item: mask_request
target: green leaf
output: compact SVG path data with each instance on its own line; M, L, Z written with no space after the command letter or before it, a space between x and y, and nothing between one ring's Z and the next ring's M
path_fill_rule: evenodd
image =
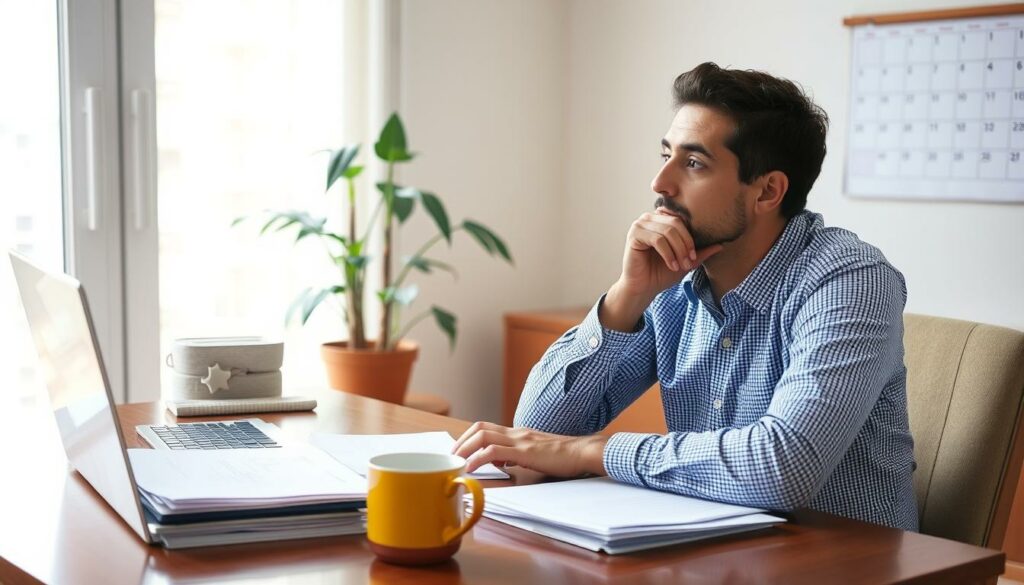
M457 332L456 327L456 317L451 313L435 305L431 307L431 311L438 326L442 329L449 339L450 347L453 351L455 345Z
M343 176L348 179L354 179L364 170L364 166L358 165L354 165L356 166L351 166L344 172Z
M435 268L450 272L457 280L458 276L456 269L452 265L442 262L420 256L413 256L411 257L405 257L403 261L414 268L428 274Z
M314 295L314 289L310 288L304 289L293 301L286 312L285 321L286 325L290 323L295 312L301 309L301 324L305 324L313 311L326 297L332 294L342 294L346 291L346 286L335 285L319 290Z
M293 225L298 224L316 234L323 235L323 228L326 223L326 218L314 218L305 212L293 211L287 211L285 212L266 212L269 218L260 229L259 235L264 235L273 228L276 231L281 231ZM243 218L240 218L234 222L237 224Z
M234 227L246 220L248 218L245 216L241 216L236 218L231 222L231 227Z
M320 234L320 232L306 227L303 227L298 233L294 243L297 243L306 237L310 235L316 234Z
M451 242L451 228L448 216L442 203L435 194L427 192L421 192L421 200L424 207L431 216L450 246Z
M395 194L404 188L396 184L392 185L392 191L389 193L388 187L388 183L384 182L377 182L376 186L382 195L387 206L391 206L394 195Z
M259 233L263 235L273 227L277 226L274 231L281 231L293 225L298 224L316 233L323 234L323 228L326 223L326 218L314 218L305 212L293 211L286 212L270 212L270 218L261 229Z
M404 187L398 188L396 185L394 205L393 209L395 214L399 218L400 223L404 223L413 212L416 200L420 197L420 193L416 188Z
M463 220L463 226L467 231L475 239L491 254L497 253L510 263L513 263L510 253L505 243L487 227L470 220Z
M427 274L431 273L430 264L428 260L422 257L418 256L413 256L405 259L405 263Z
M411 202L408 209L403 208L404 202L400 200L421 201L447 241L451 244L451 228L448 216L439 198L433 193L422 191L414 187L402 187L395 185L395 212L402 223L413 211Z
M396 197L410 199L418 199L421 194L418 188L401 186L396 184L394 187L394 193ZM386 185L386 183L381 183L381 185Z
M314 295L308 297L303 307L301 322L304 326L314 309L332 292L330 288L321 290Z
M397 302L401 305L406 306L412 303L418 295L419 290L417 285L414 284L399 288L388 287L377 292L377 296L383 303L388 304Z
M481 230L478 224L468 220L464 220L463 226L466 230L488 253L493 255L495 249L487 229Z
M423 273L429 275L430 273L430 260L428 260L422 256L413 256L411 257L404 258L404 261L411 266L412 266Z
M376 184L378 189L383 195L387 203L389 203L393 212L402 224L412 214L418 193L414 188L408 188L397 185L393 185L393 198L389 198L386 182L380 182Z
M387 160L386 153L395 150L406 150L407 146L404 125L396 111L390 116L382 130L375 148L380 149L384 149L383 154L378 150L378 155Z
M291 322L292 317L295 311L300 307L304 305L306 297L313 290L310 288L306 288L301 292L299 293L290 305L286 313L285 320L286 325Z
M415 199L396 197L393 207L393 211L400 223L404 223L411 215L414 209Z
M361 269L367 264L369 260L369 256L355 255L350 255L343 258L344 263L353 267L357 269Z
M406 137L404 127L397 113L393 113L388 120L382 130L379 138L375 145L375 152L380 159L390 162L402 162L410 160L414 157L407 150Z
M355 157L358 153L359 145L351 145L334 152L329 164L327 176L327 182L325 190L329 190L333 183L343 176L347 176L346 173Z
M401 305L406 306L410 305L418 295L419 289L417 285L413 284L396 289L393 295L393 299Z
M259 232L259 235L264 235L278 220L284 219L278 214L273 214L269 220L263 225Z
M287 228L292 225L300 223L297 219L293 218L288 218L288 219L275 228L274 232L279 232Z

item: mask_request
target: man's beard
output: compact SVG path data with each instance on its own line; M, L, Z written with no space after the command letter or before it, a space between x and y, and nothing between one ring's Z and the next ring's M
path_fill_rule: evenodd
M694 226L692 216L686 208L671 198L659 197L655 202L655 209L662 207L680 217L693 239L696 249L700 250L716 244L723 244L734 241L745 233L747 226L747 217L742 197L737 193L732 211L725 216L718 218L717 226L700 228Z

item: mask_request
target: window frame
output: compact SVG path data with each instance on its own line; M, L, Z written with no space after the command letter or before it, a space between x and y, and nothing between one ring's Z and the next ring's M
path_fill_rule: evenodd
M119 401L126 400L125 381L122 247L121 234L120 125L118 91L117 5L115 0L58 0L60 47L61 130L64 206L65 270L80 280L86 290L95 327L113 396Z
M154 1L120 1L120 94L122 129L122 201L123 274L125 359L126 399L131 402L160 400L160 331L158 222L156 100L155 73L155 22Z

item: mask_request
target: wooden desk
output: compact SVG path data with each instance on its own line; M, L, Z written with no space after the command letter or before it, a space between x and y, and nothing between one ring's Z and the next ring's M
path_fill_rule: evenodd
M441 415L448 415L450 410L450 404L448 400L438 395L421 393L407 393L404 405L414 409Z
M413 569L391 566L374 560L362 535L175 551L144 545L76 473L66 473L52 418L47 425L41 407L30 417L35 436L17 438L0 426L3 499L0 503L0 582L10 585L36 582L121 584L195 582L355 583L749 583L994 583L1005 561L1000 552L807 511L794 514L792 523L758 532L616 557L595 553L483 519L466 539L453 562L431 568ZM286 434L301 438L312 432L375 433L445 430L458 435L469 423L339 392L323 392L316 413L266 414L260 418L278 424ZM176 419L156 404L123 405L119 410L128 442L133 447L144 446L133 430L135 424L172 422ZM517 481L526 481L526 474L517 474ZM509 482L485 482L491 487Z

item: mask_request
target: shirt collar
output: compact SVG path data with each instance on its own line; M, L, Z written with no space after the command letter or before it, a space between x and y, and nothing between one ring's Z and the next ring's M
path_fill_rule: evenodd
M763 315L768 312L773 296L786 270L805 248L808 234L824 224L821 215L807 211L803 211L790 219L780 236L766 255L746 278L734 289L728 292L724 296L735 295ZM684 291L690 301L696 303L700 298L711 299L710 284L703 266L699 266L697 270L693 271L684 282Z

